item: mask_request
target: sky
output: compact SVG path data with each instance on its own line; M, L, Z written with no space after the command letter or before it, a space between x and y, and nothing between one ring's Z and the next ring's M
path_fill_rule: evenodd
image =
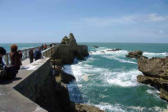
M75 36L78 42L132 42L155 43L168 43L168 0L0 0L0 43L27 43L56 42L60 42L62 38L72 32Z

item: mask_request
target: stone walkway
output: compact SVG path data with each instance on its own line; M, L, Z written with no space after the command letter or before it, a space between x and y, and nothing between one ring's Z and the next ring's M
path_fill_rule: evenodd
M15 86L20 83L25 79L28 77L36 70L45 62L49 59L48 58L44 58L36 61L30 64L29 59L22 61L22 65L20 70L19 71L17 75L17 78L11 81L7 81L2 83L0 83L0 112L47 112L47 111L43 109L38 105L18 92L14 89Z

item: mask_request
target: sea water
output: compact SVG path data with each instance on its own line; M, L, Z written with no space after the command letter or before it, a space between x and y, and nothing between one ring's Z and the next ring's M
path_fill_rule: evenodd
M159 98L159 91L158 91L150 86L138 83L136 78L138 74L142 74L137 68L137 60L133 59L126 58L125 56L129 51L140 50L144 51L144 55L150 58L153 57L163 57L167 56L168 48L168 44L151 44L129 43L80 43L88 45L89 49L89 57L87 57L85 61L81 61L75 60L73 65L65 65L64 70L69 73L70 73L76 77L76 81L68 85L68 88L70 92L70 99L75 102L80 103L80 102L84 103L98 107L107 112L161 112L165 109L167 109L167 102ZM19 49L22 49L36 47L42 45L39 43L31 43L27 44L23 43L18 44ZM0 44L1 47L2 45L9 53L11 44ZM121 51L117 51L113 52L107 50L117 48L123 49ZM100 47L98 48L93 48L94 44Z
M78 103L83 102L87 104L96 106L107 112L161 112L167 109L167 102L159 98L159 91L152 87L151 86L138 83L136 77L141 74L137 67L137 63L136 59L131 59L126 57L129 51L140 50L144 51L144 55L150 58L155 57L163 57L167 56L168 48L168 44L155 44L125 43L82 43L88 45L89 49L89 57L87 57L85 61L75 61L75 63L71 65L65 65L64 67L66 72L73 74L76 78L76 82L73 82L67 86L70 92L70 96L71 100ZM117 51L107 51L110 49L114 49L119 48L123 50ZM94 48L93 45L99 46L98 48Z

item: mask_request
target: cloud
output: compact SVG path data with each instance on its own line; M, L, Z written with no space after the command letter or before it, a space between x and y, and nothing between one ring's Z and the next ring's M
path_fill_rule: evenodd
M146 21L153 22L157 22L168 21L168 16L162 16L155 13L147 15L146 19L148 20Z
M143 24L150 23L155 23L164 22L168 22L168 16L161 15L154 13L150 13L152 14L136 15L131 15L119 17L88 17L80 19L81 20L77 22L77 23L85 25L94 26L98 26L103 27L117 25L127 25L134 24L145 23Z

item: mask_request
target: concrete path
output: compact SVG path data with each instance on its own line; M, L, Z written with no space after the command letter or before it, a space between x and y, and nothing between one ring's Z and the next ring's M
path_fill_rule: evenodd
M29 59L22 61L22 65L20 70L19 71L17 75L17 78L11 81L7 81L3 82L0 83L0 112L48 112L42 108L38 105L29 99L24 96L14 89L14 87L28 77L36 70L46 61L48 60L48 58L44 58L36 61L30 64Z

